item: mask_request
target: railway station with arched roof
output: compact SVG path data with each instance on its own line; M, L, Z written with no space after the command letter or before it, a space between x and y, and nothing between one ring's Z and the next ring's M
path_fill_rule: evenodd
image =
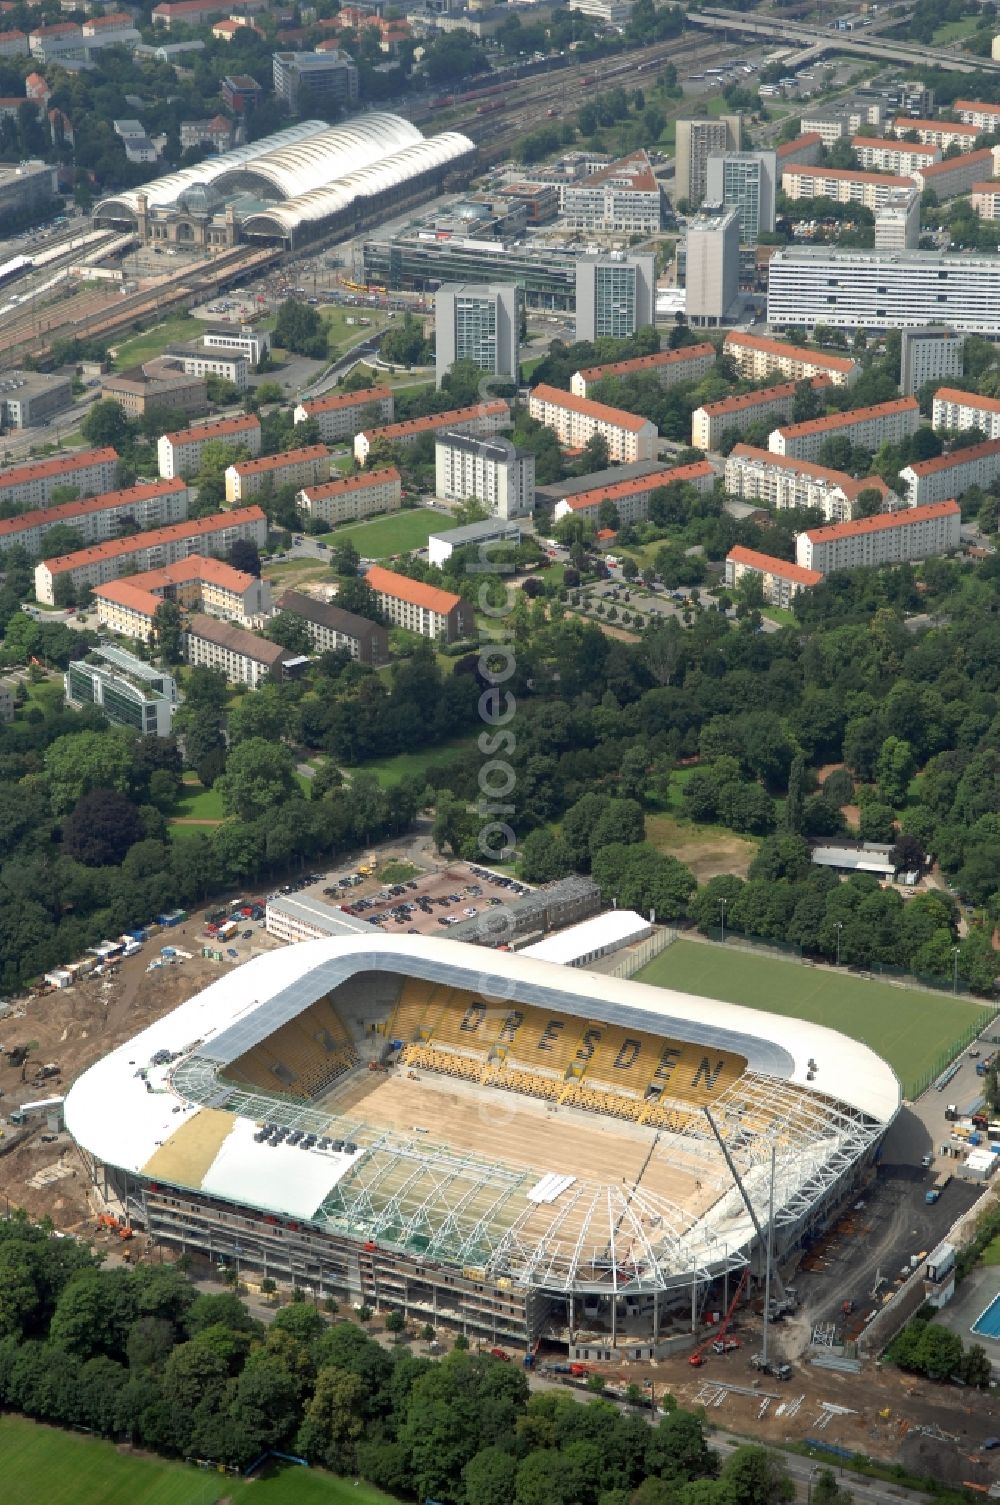
M425 195L454 174L466 174L476 154L472 140L454 131L427 139L410 121L389 113L373 112L334 126L308 120L257 141L100 201L94 211L95 224L137 229L143 244L185 245L221 249L244 239L276 240L288 245L357 226Z

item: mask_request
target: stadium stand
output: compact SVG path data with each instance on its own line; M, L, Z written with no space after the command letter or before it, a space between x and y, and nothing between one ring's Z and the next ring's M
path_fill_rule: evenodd
M321 999L231 1064L227 1074L235 1080L269 1091L284 1091L305 1099L312 1099L324 1092L357 1062L357 1051L346 1028L328 999Z

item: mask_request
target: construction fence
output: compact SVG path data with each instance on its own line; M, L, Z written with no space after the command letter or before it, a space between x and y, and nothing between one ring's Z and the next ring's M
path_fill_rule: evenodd
M681 935L677 927L659 927L637 944L624 951L609 964L600 968L601 972L605 975L626 979L632 977Z
M809 965L817 965L834 968L836 964L830 958L807 954L799 944L730 931L722 931L721 927L711 927L702 932L687 934L690 939L704 938L740 950L783 957ZM894 983L900 986L952 993L959 996L971 996L971 986L960 977L910 973L902 968L879 962L874 962L864 967L844 964L840 969L852 976Z

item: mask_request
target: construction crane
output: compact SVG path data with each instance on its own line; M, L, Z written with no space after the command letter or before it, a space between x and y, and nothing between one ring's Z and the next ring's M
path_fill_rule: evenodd
M749 1266L745 1266L733 1297L720 1323L712 1328L709 1333L689 1357L689 1364L698 1368L703 1362L703 1355L707 1348L722 1339L730 1326L737 1306L748 1285L750 1273Z

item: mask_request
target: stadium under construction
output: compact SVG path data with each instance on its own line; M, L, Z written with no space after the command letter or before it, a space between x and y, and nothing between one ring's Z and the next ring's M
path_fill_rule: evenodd
M558 1343L575 1356L648 1358L683 1341L698 1313L720 1306L744 1276L759 1277L766 1243L779 1264L809 1246L863 1181L900 1103L900 1086L891 1068L864 1045L817 1025L509 953L482 951L448 939L372 935L301 942L235 968L86 1071L67 1095L66 1119L106 1200L134 1225L181 1251L238 1266L245 1279L276 1278L310 1291L449 1325L492 1343Z
M245 240L278 243L289 249L340 233L352 233L422 200L432 192L465 184L475 162L475 143L457 131L426 138L409 120L387 113L371 113L334 127L317 120L306 120L267 137L167 175L139 188L102 199L94 210L94 225L135 230L143 244L221 250Z

